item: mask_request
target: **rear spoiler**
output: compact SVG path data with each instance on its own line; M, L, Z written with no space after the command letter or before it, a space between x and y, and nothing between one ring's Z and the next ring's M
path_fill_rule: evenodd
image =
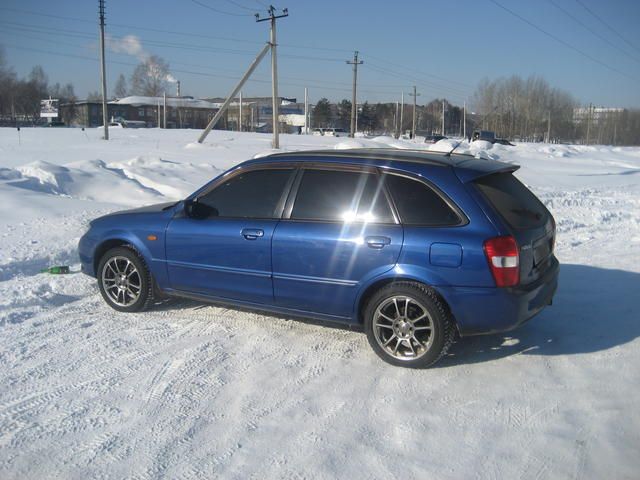
M511 173L519 169L519 165L505 163L493 160L480 159L476 158L470 158L458 163L454 167L454 171L459 179L464 183L466 183L482 177L496 173Z

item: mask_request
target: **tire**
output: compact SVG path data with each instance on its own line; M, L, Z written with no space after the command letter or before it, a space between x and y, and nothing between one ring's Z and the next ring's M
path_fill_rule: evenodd
M367 303L364 312L364 327L370 346L382 360L392 365L413 368L425 368L432 365L445 355L453 342L456 329L451 315L447 306L437 295L434 290L416 282L395 282L385 286L373 294Z
M132 247L116 247L107 251L100 260L97 272L98 285L105 302L114 309L121 312L139 312L147 309L153 300L153 281L150 273L143 259Z

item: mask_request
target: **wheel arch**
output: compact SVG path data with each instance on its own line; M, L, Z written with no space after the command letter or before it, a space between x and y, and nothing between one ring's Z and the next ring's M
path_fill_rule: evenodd
M404 282L412 282L421 284L428 288L433 290L439 299L447 309L453 321L455 328L459 331L458 323L449 304L446 299L441 293L438 288L416 277L409 275L396 275L394 276L388 276L380 277L376 279L363 288L356 300L354 316L357 323L361 325L364 323L363 314L368 300L380 289L391 283Z
M130 235L121 234L117 234L105 239L96 246L93 257L93 263L94 271L98 276L98 266L100 261L107 251L113 248L121 246L131 248L137 252L142 258L148 267L150 264L150 258L149 253L145 247L136 239L131 237Z

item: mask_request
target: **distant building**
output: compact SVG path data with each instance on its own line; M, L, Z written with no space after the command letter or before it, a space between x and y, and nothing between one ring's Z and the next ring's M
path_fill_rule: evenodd
M200 129L205 128L210 119L218 112L219 106L211 102L190 97L166 97L166 120L168 128L193 128ZM107 115L109 120L141 121L145 122L147 127L158 127L158 111L160 107L160 119L162 123L164 116L164 97L130 96L108 102L107 109ZM64 112L73 113L68 118L74 118L70 123L74 125L88 127L96 127L102 125L102 101L82 101L71 104L60 104L60 110L64 117Z
M247 131L272 132L272 114L273 110L271 97L243 97L242 102L242 130ZM295 98L280 97L279 116L281 132L297 132L300 126L304 124L304 104L298 103ZM239 120L239 99L236 99L230 104L225 116L228 128L232 130L238 130ZM205 99L220 108L226 99L217 97Z
M622 114L625 110L624 108L610 107L595 107L584 107L574 108L573 113L573 119L574 123L580 123L587 120L590 114L592 122L597 122L609 118L610 116Z
M187 128L204 129L208 123L219 110L224 102L225 98L196 99L192 97L167 97L167 128ZM108 102L108 120L123 123L144 121L147 127L158 127L158 107L162 123L164 115L163 109L164 97L130 96ZM272 102L271 97L243 98L242 127L245 131L272 132ZM102 101L86 101L60 105L61 114L67 118L74 118L70 123L77 126L92 127L102 126ZM296 99L281 97L279 112L281 131L286 132L298 131L299 127L304 124L304 104L296 103ZM239 101L233 101L216 127L220 129L239 130Z

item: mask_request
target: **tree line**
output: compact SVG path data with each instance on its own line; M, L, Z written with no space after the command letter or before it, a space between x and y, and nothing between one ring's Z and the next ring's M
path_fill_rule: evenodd
M0 125L9 126L22 124L31 125L40 123L40 101L50 97L59 100L60 104L66 104L70 107L61 110L61 120L68 125L72 124L77 110L75 105L79 98L75 95L74 85L70 82L63 85L57 82L52 84L41 65L34 66L28 75L21 79L7 63L4 50L0 45ZM168 63L158 56L150 56L144 61L139 63L134 70L129 79L130 89L124 75L120 74L114 86L111 98L120 98L130 95L159 96L165 92L170 84L175 81L171 75ZM89 101L102 101L102 95L97 91L92 91L85 97Z
M443 134L449 136L460 136L465 130L468 136L475 129L494 130L498 136L517 141L538 141L627 145L640 145L640 109L605 110L588 107L580 109L580 104L570 93L553 87L544 79L538 76L522 77L512 76L493 80L482 79L471 99L464 126L463 108L444 99L433 99L428 104L416 106L416 130L418 134ZM6 61L4 50L0 47L0 124L13 126L16 122L34 124L40 120L40 100L50 96L70 105L63 113L62 121L70 125L76 113L74 106L77 100L73 84L51 84L42 66L35 66L26 77L20 79ZM169 63L153 54L137 65L128 80L121 73L113 87L111 98L122 98L128 95L161 96L175 80L171 77ZM366 101L358 105L357 130L365 133L397 135L411 130L413 121L413 104L404 104L404 115L400 115L400 106L396 103L370 103ZM344 99L334 104L326 98L321 98L311 110L311 123L313 128L331 127L350 130L351 101ZM88 101L101 101L102 95L95 91L86 96Z
M435 99L424 105L416 105L416 130L418 134L440 134L448 136L459 136L466 132L469 137L474 129L492 130L499 137L520 141L593 144L640 145L640 109L605 109L592 106L582 106L570 93L553 87L544 79L538 76L522 77L512 76L493 80L485 79L481 81L472 97L465 117L462 106L451 104L447 99ZM371 134L399 134L411 130L413 125L413 104L404 104L404 115L399 116L397 103L370 104L366 101L358 106L358 131ZM324 97L312 109L312 127L329 127L350 129L351 102L346 99L334 104Z
M591 106L582 106L569 92L553 87L543 78L534 75L527 78L515 76L491 80L485 79L480 82L473 97L473 103L477 109L479 126L485 129L496 131L498 135L511 139L525 141L540 141L574 143L590 143L625 145L640 145L640 109L604 109Z
M50 85L46 74L41 66L35 66L25 78L19 78L13 70L7 65L4 51L0 48L0 123L7 125L15 123L18 118L21 123L34 124L40 119L40 100L50 97L59 99L63 102L75 102L76 100L73 84L69 83L62 85L58 83ZM62 121L70 121L72 118L63 118Z

